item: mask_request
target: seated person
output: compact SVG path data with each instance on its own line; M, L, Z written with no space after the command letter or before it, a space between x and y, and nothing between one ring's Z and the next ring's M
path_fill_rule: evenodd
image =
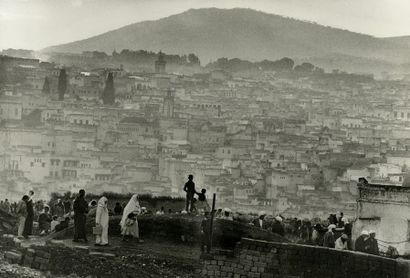
M69 216L68 218L67 216L64 221L63 221L57 225L56 224L55 231L57 232L61 231L67 228L68 228L70 220Z
M49 214L50 209L48 206L44 206L43 212L39 215L38 219L40 235L43 235L49 233L51 228L51 222L52 220L50 212Z

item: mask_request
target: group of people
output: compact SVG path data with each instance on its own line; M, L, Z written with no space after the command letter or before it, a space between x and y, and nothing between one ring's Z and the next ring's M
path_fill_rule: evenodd
M37 218L39 235L44 235L53 231L57 232L68 228L73 219L74 227L74 242L88 242L86 230L87 217L95 218L95 228L92 230L95 235L95 245L104 246L108 245L109 216L112 212L108 209L108 201L107 197L103 196L97 201L94 200L89 203L85 200L85 190L81 189L73 202L67 196L64 201L59 198L56 203L50 207L49 205L38 202L33 202L34 191L30 190L28 194L23 196L21 200L17 203L15 211L7 209L3 201L1 209L8 213L15 214L18 218L18 228L17 234L18 238L29 238L33 233L33 224L36 215ZM143 242L140 239L137 216L147 211L144 207L140 207L138 195L134 194L126 205L121 206L117 201L113 210L113 215L122 215L121 224L121 232L124 241L129 241L134 238L139 242ZM162 213L165 208L162 207ZM36 204L41 203L41 206Z
M207 201L206 196L206 189L202 188L201 192L197 192L195 188L195 184L193 181L193 175L189 175L188 180L185 184L183 189L186 193L186 201L185 212L190 213L201 213L208 212L210 211L210 207ZM195 194L198 195L198 199L195 198Z
M129 241L135 238L137 242L141 242L138 223L138 215L147 213L146 208L140 206L138 195L134 194L127 203L122 205L117 202L114 207L113 211L109 211L108 198L103 196L98 200L92 200L89 204L85 199L85 191L81 189L73 202L67 197L63 200L59 199L51 208L47 205L40 202L34 203L33 198L34 194L32 190L19 201L14 211L18 218L18 238L27 238L33 234L33 224L35 211L42 211L37 215L40 236L50 232L63 230L69 226L71 219L74 219L74 242L88 241L86 231L87 217L95 217L95 226L93 230L96 239L95 244L101 246L109 245L108 234L110 214L122 215L120 223L123 241ZM298 239L298 243L311 244L341 250L353 250L376 255L380 254L375 231L368 232L364 230L356 240L352 240L352 226L342 212L330 215L325 226L319 223L312 226L311 221L305 220L290 219L290 222L284 223L285 218L280 215L273 217L262 211L258 213L257 217L249 221L248 216L240 213L234 214L230 208L216 210L214 215L215 219L219 219L232 221L236 220L246 223L260 229L271 231L276 234L283 236L290 230ZM202 235L202 250L209 245L210 208L207 202L205 188L199 194L195 188L192 175L189 175L184 187L186 194L186 203L185 210L180 213L190 213L204 215L201 227ZM12 207L7 199L0 206L3 211L13 212ZM165 215L165 210L162 206L155 215ZM198 194L198 201L194 198Z
M95 211L95 225L93 232L96 237L95 245L100 246L107 246L109 243L108 235L109 225L109 218L108 199L104 196L101 197L96 204L94 202L90 207L85 199L85 191L81 189L73 204L74 218L74 237L73 241L77 242L81 241L88 242L86 232L87 214L93 215ZM123 241L130 241L131 239L135 239L139 242L143 242L140 238L137 216L141 213L141 208L139 202L138 195L134 194L123 209L117 202L114 208L114 212L118 215L122 212L122 218L120 222L121 229L121 233L123 237Z

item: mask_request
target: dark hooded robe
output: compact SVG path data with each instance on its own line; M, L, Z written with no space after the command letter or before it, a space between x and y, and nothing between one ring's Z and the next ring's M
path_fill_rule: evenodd
M86 215L88 212L88 204L85 200L83 195L79 195L75 200L73 205L74 215L74 240L78 240L80 239L87 240L86 235Z
M34 212L33 202L32 199L28 199L30 200L26 201L27 214L26 218L25 223L23 234L24 237L27 237L33 234L32 232L33 230Z

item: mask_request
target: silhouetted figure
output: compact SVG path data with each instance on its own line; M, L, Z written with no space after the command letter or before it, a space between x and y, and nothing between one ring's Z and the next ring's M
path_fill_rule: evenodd
M194 203L194 195L197 193L195 189L195 184L193 181L193 175L189 175L188 177L188 181L185 183L184 190L186 193L186 206L185 210L188 212L192 212Z
M198 211L203 212L207 211L209 212L211 210L209 205L207 201L206 194L206 189L203 188L201 191L201 193L198 193L198 199L196 207Z
M84 198L85 196L85 192L82 188L79 192L79 194L76 198L74 202L73 209L74 207L74 237L73 242L77 242L81 239L82 239L86 242L88 241L86 235L86 216L88 212L88 205Z
M29 198L26 202L27 216L26 215L25 225L23 233L24 238L28 238L28 236L32 235L33 226L34 216L34 206L32 198L33 194L34 196L34 191L30 190L29 193Z
M114 210L114 214L117 215L122 215L123 209L123 208L119 202L118 201L115 205Z

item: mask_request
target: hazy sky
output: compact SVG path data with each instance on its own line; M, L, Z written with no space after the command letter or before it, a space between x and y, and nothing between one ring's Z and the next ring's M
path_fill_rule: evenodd
M129 24L145 20L156 19L181 12L191 8L212 7L225 8L244 7L316 22L322 24L378 36L391 36L410 35L410 0L0 0L0 49L12 47L13 48L40 49L47 46L82 39Z

